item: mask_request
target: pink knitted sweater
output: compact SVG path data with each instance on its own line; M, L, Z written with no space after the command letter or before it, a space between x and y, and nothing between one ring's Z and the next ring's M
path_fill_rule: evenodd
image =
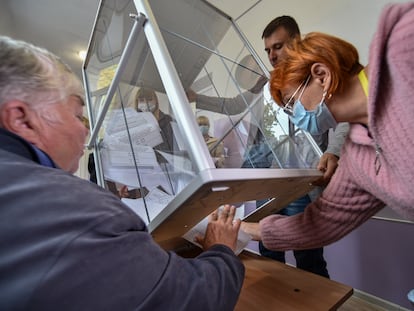
M282 250L312 248L327 245L338 240L362 224L386 205L408 219L414 221L414 2L400 4L394 4L386 7L382 12L377 32L371 44L369 59L369 96L368 100L369 132L364 126L357 124L351 125L349 136L342 149L339 167L321 197L307 207L304 213L288 217L277 215L269 216L260 221L262 240L266 248Z

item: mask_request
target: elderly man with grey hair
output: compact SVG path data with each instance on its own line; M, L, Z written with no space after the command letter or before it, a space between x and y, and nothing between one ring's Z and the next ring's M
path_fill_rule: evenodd
M143 221L114 195L90 182L73 176L82 155L88 130L84 125L82 84L72 71L50 52L21 41L0 36L0 255L0 310L234 310L244 277L244 267L234 253L240 220L234 220L235 208L226 205L223 213L213 212L205 237L199 239L205 250L197 258L185 259L162 249L153 241Z

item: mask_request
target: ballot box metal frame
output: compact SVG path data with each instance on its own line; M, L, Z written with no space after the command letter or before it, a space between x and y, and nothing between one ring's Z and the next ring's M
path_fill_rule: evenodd
M138 63L131 67L128 62L138 58L133 49L142 48L137 45L140 36L144 36L154 61L155 68L160 74L161 83L145 76L140 83L149 83L155 89L162 89L167 96L184 142L184 150L193 165L193 176L183 189L174 196L158 215L149 221L148 228L156 241L167 249L178 249L183 242L181 236L222 204L237 204L246 201L271 198L268 202L246 217L246 221L257 221L266 216L277 211L314 188L312 184L323 175L313 167L287 167L281 164L268 168L216 168L199 129L185 90L194 81L194 72L188 71L189 81L181 74L184 69L178 68L171 55L171 48L167 46L165 36L158 24L160 17L153 13L154 5L159 12L163 10L159 0L112 1L102 0L100 5L92 32L87 55L83 68L83 75L86 93L86 102L91 125L91 132L87 147L94 150L94 154L98 183L103 186L105 177L103 173L100 144L102 140L99 136L114 99L120 91L120 84L131 80L139 72L150 72L147 67L148 62ZM228 23L246 49L256 61L263 77L267 78L270 74L233 19L204 0L175 0L176 5L170 0L171 11L181 4L188 10L197 7L205 11L206 18L216 18L215 14ZM133 24L131 28L123 29L123 33L113 33L111 37L123 37L122 48L118 49L116 59L109 53L100 52L97 46L110 37L105 31L108 17L112 13L111 20L127 14ZM94 71L93 60L100 57L116 64L112 77L106 86L101 88L93 86L97 83L89 72ZM303 133L314 153L320 157L321 152L309 134ZM208 61L209 55L219 54L216 49L204 48L208 52L202 62ZM173 16L171 23L185 23L185 16ZM290 127L287 143L299 130ZM220 55L223 63L229 61ZM225 34L218 34L221 41ZM99 109L95 107L98 100L100 104ZM182 62L182 66L188 66L187 62ZM105 47L111 46L107 41ZM290 144L290 148L294 148L294 144ZM193 46L201 45L195 42ZM131 12L130 7L136 8Z

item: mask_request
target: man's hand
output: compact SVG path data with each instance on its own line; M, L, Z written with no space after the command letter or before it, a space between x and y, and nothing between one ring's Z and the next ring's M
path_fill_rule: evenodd
M315 183L313 184L320 186L326 186L329 182L335 171L338 166L338 162L339 158L335 155L331 153L324 153L320 159L317 169L324 173L323 177Z
M234 220L236 210L236 206L224 205L224 206L221 212L217 210L210 214L209 219L209 223L207 227L206 232L204 237L197 236L195 241L202 245L204 250L206 250L212 246L216 244L221 244L225 245L229 247L234 251L236 250L238 232L240 228L241 220L239 219Z
M192 103L190 102L195 102L197 97L197 93L192 90L193 89L188 89L187 91L186 89L186 94L189 102Z
M260 241L261 239L260 224L258 223L246 222L242 222L241 225L241 230L248 234L252 237L253 240Z

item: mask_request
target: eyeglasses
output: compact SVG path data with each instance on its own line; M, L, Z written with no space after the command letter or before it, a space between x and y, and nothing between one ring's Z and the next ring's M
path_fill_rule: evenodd
M283 107L284 108L282 108L285 113L290 116L293 116L293 107L295 102L294 99L295 95L299 92L299 90L303 87L302 91L299 96L298 99L300 99L310 79L310 75L309 75L306 80L303 81L295 91Z

